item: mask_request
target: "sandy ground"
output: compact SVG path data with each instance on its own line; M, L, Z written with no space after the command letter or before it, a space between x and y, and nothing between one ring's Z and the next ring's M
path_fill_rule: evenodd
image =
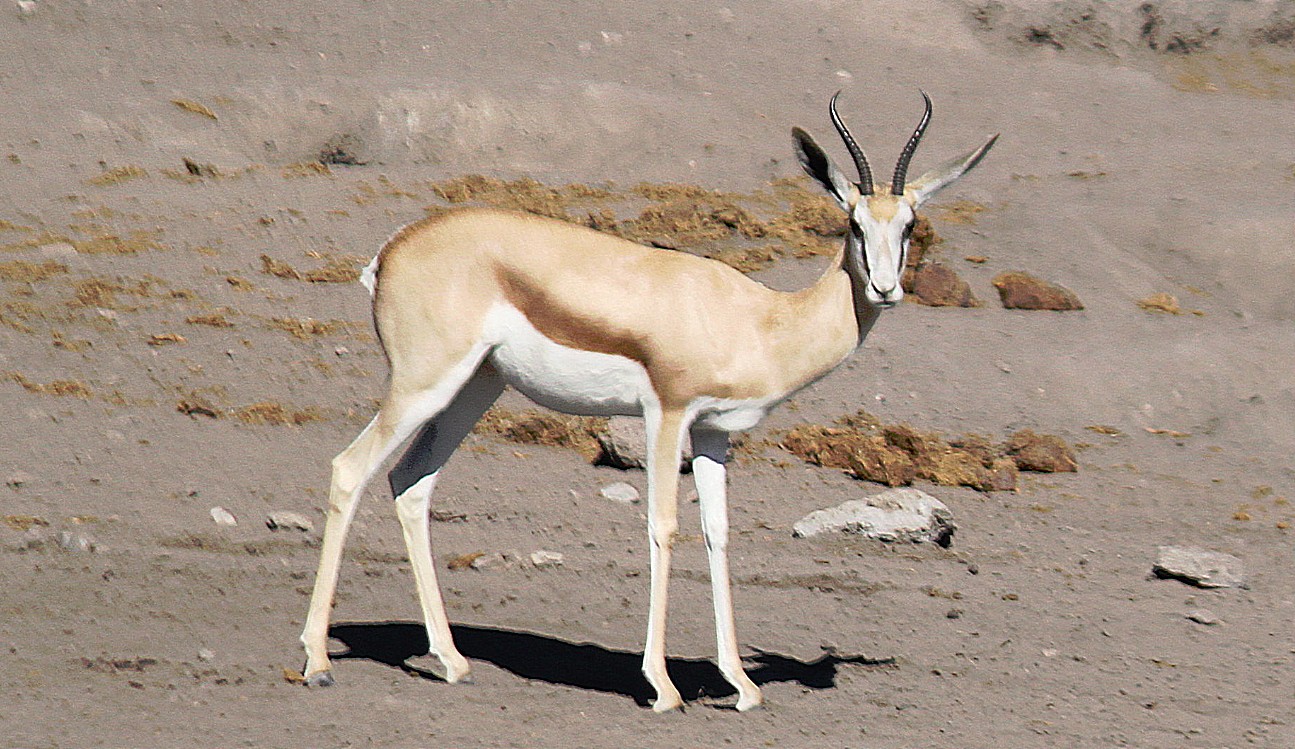
M5 437L0 453L0 744L13 747L386 746L1295 747L1292 544L1295 266L1295 60L1291 3L1032 3L886 2L614 3L58 3L39 0L0 7L0 389ZM608 209L623 219L643 207L638 182L688 184L742 194L757 211L777 180L796 176L787 130L799 123L840 156L825 110L831 92L884 175L920 112L919 86L935 99L935 116L914 173L1002 132L991 157L931 207L942 259L970 282L983 307L957 310L907 304L886 314L859 355L771 418L753 436L866 410L925 429L1000 437L1028 426L1079 445L1078 474L1026 475L1017 493L920 485L952 506L959 528L951 549L791 537L790 525L807 512L880 489L782 454L740 461L730 475L739 638L769 707L740 715L715 668L705 557L694 506L685 503L667 644L687 711L654 716L638 668L646 607L646 538L641 509L599 498L600 485L644 476L591 465L574 451L473 436L451 465L436 501L433 538L439 560L477 551L561 551L563 567L444 570L442 580L461 649L474 663L476 684L450 687L430 674L400 532L385 487L374 488L356 520L335 613L338 687L313 691L290 682L317 553L317 534L266 529L267 513L294 510L321 524L330 461L371 415L386 373L359 284L320 282L365 260L396 227L443 203L433 184L469 173L603 186L624 197ZM1201 590L1148 576L1160 544L1198 545L1244 558L1250 589ZM1004 269L1024 269L1075 290L1087 309L1069 314L1002 310L989 279ZM824 260L787 254L754 275L778 289L807 284ZM1156 314L1136 304L1155 292L1175 295L1183 314ZM217 505L239 519L233 528L212 522ZM1209 608L1218 625L1186 619Z

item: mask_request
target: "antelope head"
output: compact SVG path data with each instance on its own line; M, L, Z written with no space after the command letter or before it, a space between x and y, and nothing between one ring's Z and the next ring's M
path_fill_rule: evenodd
M983 145L967 154L951 160L911 182L906 181L908 166L930 120L932 109L930 97L922 92L926 110L898 159L890 185L875 185L867 158L837 113L836 106L839 91L831 99L829 109L831 118L853 159L859 176L858 182L851 182L807 132L798 127L792 129L798 158L806 172L826 190L850 218L845 250L845 268L870 305L879 308L891 308L903 298L900 282L918 207L937 192L973 168L994 144L998 136L993 136Z

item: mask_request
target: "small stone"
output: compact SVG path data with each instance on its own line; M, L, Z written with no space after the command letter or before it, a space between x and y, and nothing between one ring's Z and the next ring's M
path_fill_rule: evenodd
M1189 620L1203 625L1210 626L1219 624L1221 621L1214 612L1208 609L1197 609L1188 612L1184 616Z
M1171 579L1204 588L1215 588L1230 587L1249 588L1244 578L1244 563L1238 558L1228 554L1189 547L1163 546L1158 549L1158 556L1152 570L1155 576L1164 579Z
M32 476L24 471L19 470L11 473L5 478L5 484L12 489L18 489L34 480Z
M562 566L564 563L564 557L561 553L544 550L537 550L530 555L530 559L533 566L537 568L548 568Z
M211 650L207 648L201 648L197 653L197 657L202 661L209 662L215 659L215 653Z
M19 0L16 4L21 17L29 17L35 15L37 4L34 0Z
M804 517L793 526L793 535L797 537L809 537L836 532L856 533L884 541L934 542L945 547L949 545L956 526L952 520L952 513L942 502L920 490L906 487L889 490L862 500L851 500L835 507L816 511Z
M1003 307L1010 309L1067 311L1084 309L1083 305L1074 293L1062 286L1043 280L1021 271L1006 271L995 276L992 283L999 292Z
M637 503L640 498L640 492L633 486L624 482L617 482L601 488L599 492L601 496L607 499L625 504Z
M95 551L96 547L94 542L86 536L66 531L62 531L56 536L56 541L60 548L66 551L77 553L86 553Z
M223 507L216 506L210 509L210 514L213 520L217 525L225 527L231 527L236 526L238 521L235 516Z
M286 511L281 511L268 514L266 524L269 529L274 531L283 530L295 530L305 532L310 532L314 530L313 522L305 516L299 513Z
M955 608L947 611L945 617L953 620L960 619L963 615L963 610Z

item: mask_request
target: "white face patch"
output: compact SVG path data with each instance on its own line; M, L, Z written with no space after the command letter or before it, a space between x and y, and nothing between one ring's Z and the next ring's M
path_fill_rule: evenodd
M857 253L862 264L857 270L868 278L864 296L875 306L892 306L902 300L903 292L900 283L908 242L908 230L915 217L913 210L907 201L882 194L863 198L855 207L851 215L852 233L857 235L850 238L851 250ZM862 233L861 242L856 233Z

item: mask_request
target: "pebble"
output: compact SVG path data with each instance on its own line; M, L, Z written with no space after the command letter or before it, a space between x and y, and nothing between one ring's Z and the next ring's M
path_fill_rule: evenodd
M531 563L537 568L545 568L562 566L564 563L564 557L561 553L544 550L537 550L530 555Z
M618 482L602 487L599 492L601 496L607 499L625 504L630 504L638 502L640 498L640 492L633 486L624 482Z
M209 662L215 659L215 653L211 650L207 648L200 648L197 653L197 657L202 661Z
M1210 626L1220 624L1221 620L1210 609L1198 609L1187 612L1184 616L1189 620L1203 625Z
M32 476L24 471L18 470L9 474L5 479L5 484L12 489L18 489L34 480Z
M213 520L217 525L225 527L237 526L237 520L235 516L223 507L216 506L210 509L210 514Z
M314 530L313 522L305 516L299 513L287 511L271 512L266 519L266 526L273 531L284 530L296 530L304 532L310 532Z

